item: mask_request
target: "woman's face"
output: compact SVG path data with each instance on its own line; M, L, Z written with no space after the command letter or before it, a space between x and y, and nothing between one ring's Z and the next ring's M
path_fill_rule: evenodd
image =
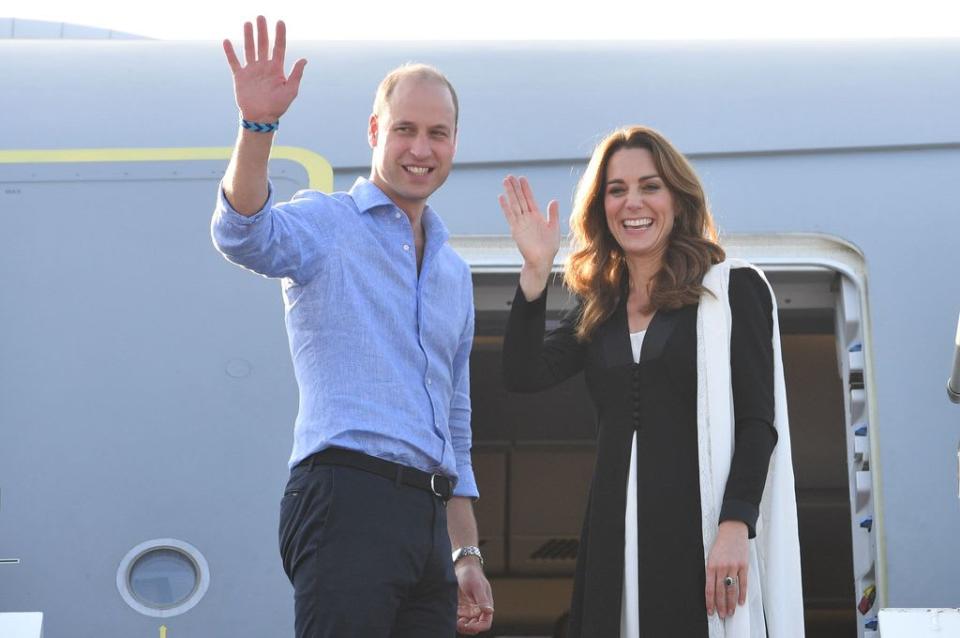
M665 251L674 222L674 204L672 194L659 174L650 151L642 148L621 148L610 157L607 168L604 189L604 209L609 230L626 255L636 257L660 257Z

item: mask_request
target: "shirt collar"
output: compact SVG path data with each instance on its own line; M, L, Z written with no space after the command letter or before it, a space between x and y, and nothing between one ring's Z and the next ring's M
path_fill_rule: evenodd
M400 209L377 185L363 177L358 177L351 188L349 192L357 206L360 213L366 213L376 208L387 206ZM447 241L449 233L445 225L438 214L427 203L423 212L422 221L428 244L432 243L441 244Z
M386 206L396 206L383 191L372 182L363 177L358 177L351 188L349 192L361 213L365 213L375 208Z

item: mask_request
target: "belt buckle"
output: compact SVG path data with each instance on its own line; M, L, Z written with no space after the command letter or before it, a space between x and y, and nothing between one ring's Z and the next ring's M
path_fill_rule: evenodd
M435 480L438 475L436 474L431 474L430 479L430 487L431 491L434 495L444 499L444 494L439 493L435 486Z

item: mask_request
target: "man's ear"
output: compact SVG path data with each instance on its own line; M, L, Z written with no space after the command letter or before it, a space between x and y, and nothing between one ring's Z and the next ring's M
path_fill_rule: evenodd
M377 114L370 114L368 126L368 142L371 148L375 148L377 146L379 129L379 123Z

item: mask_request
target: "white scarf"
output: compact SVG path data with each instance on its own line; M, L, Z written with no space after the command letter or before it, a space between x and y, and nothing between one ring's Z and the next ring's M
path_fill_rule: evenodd
M796 501L776 300L771 289L773 330L775 427L779 437L771 458L756 528L757 536L750 543L747 602L731 617L721 620L717 614L708 617L709 638L767 638L764 619L771 638L804 637L803 606ZM730 345L732 321L728 291L730 268L752 267L766 280L763 273L745 261L730 259L711 267L703 281L704 288L714 293L701 296L697 324L698 436L703 542L705 562L717 535L719 514L733 455L734 425L730 357Z

